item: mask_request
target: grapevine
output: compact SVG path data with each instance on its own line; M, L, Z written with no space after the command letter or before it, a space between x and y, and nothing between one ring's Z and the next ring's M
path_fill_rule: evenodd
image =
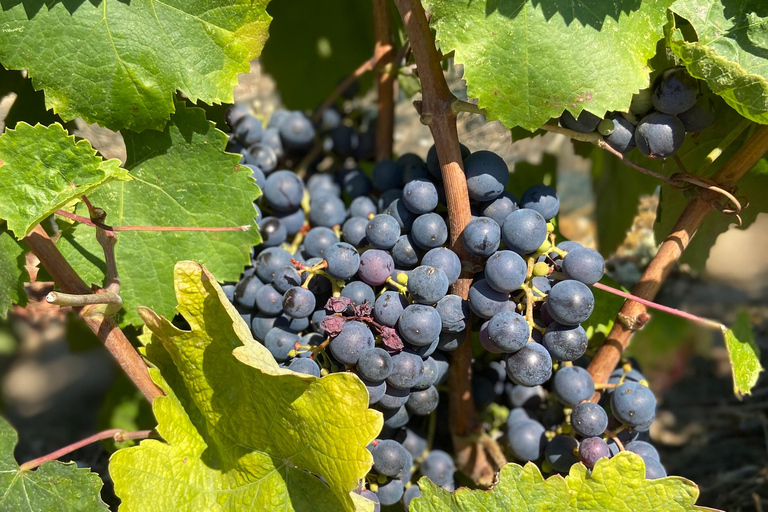
M768 207L762 196L768 147L768 93L762 6L750 1L734 10L731 0L642 1L630 7L606 1L567 9L529 1L516 10L491 2L385 0L285 7L280 1L215 0L205 6L110 2L103 5L6 6L0 13L0 98L9 106L0 140L0 328L43 307L62 315L70 311L100 340L137 392L131 406L151 404L152 419L115 420L55 451L12 456L19 437L9 422L0 419L2 510L48 510L43 489L70 510L321 510L430 512L460 510L704 510L696 483L674 475L659 433L663 419L653 371L630 356L646 349L630 343L658 311L719 334L725 344L736 398L751 395L763 370L752 318L742 312L730 326L666 304L661 287L678 269L701 268L717 238L733 224L748 229ZM498 120L513 140L558 141L590 161L598 208L607 191L616 211L613 224L597 218L598 239L568 240L569 194L551 168L533 175L508 159L509 143L474 137L462 125L486 126ZM657 199L656 234L662 242L637 267L638 279L625 279L612 253L631 225L641 188ZM237 79L250 64L273 79L286 107L260 81L255 98L235 98ZM108 128L126 149L119 160L79 130L82 121ZM422 148L403 151L400 122L413 114L432 139ZM89 446L110 460L93 469L67 463ZM65 63L56 49L72 54Z

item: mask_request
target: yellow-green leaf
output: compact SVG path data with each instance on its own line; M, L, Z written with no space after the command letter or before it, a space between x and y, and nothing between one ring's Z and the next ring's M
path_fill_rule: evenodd
M154 379L168 395L153 402L159 432L165 441L148 440L113 454L110 469L118 496L122 499L121 512L165 512L279 510L316 512L354 510L356 502L349 495L369 470L373 461L365 446L381 431L382 415L367 408L367 393L361 381L352 374L340 373L318 378L280 369L265 347L252 339L248 328L212 276L201 264L179 261L174 272L178 310L190 325L191 331L180 330L166 319L143 307L141 313L151 336L144 336L146 357L159 369L150 370Z
M531 512L571 511L578 512L652 511L679 512L688 512L712 510L694 506L699 493L695 484L681 477L669 477L653 480L645 480L645 466L640 456L630 452L622 452L612 458L599 460L591 474L581 462L572 466L570 474L564 477L557 475L544 480L538 468L531 462L522 467L516 464L508 464L501 469L497 485L490 491L476 491L462 488L452 493L436 486L425 477L419 481L422 497L414 499L410 506L410 512L503 512L524 510Z
M731 329L722 327L723 334L730 361L734 386L734 392L738 395L749 394L757 381L759 374L763 369L760 363L760 351L754 339L754 335L748 314L743 311L738 315L735 323Z

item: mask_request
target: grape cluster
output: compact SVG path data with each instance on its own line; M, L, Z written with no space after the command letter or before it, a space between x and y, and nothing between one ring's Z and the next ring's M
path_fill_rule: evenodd
M614 111L602 119L585 110L576 118L566 110L561 116L559 121L565 128L584 133L599 131L607 144L617 151L627 153L636 147L641 153L651 158L667 158L674 155L682 146L686 133L700 132L709 126L714 120L714 113L710 99L705 95L700 95L700 83L688 74L683 66L675 66L665 70L657 76L650 88L642 90L634 96L628 114Z
M317 124L299 112L276 111L266 128L239 105L227 112L233 131L231 150L240 152L263 193L255 205L263 242L253 250L252 264L237 283L223 287L254 335L284 368L318 377L341 371L354 372L368 389L369 405L383 412L384 429L369 447L374 463L362 493L381 504L407 503L420 492L411 482L417 472L448 489L454 489L452 458L418 433L422 418L436 411L449 368L448 354L473 337L486 352L475 360L474 394L481 409L508 397L511 407L504 431L510 456L520 461L546 461L550 470L565 471L580 458L590 468L600 456L611 456L624 438L628 449L649 426L655 412L655 400L637 371L619 375L609 403L593 404L594 383L586 369L587 334L580 324L591 316L595 300L589 287L603 276L604 262L599 253L570 241L555 244L555 222L560 202L551 186L531 186L518 198L506 190L510 173L502 157L489 151L462 151L473 217L460 236L476 272L467 301L448 291L464 271L458 256L446 246L449 237L445 191L434 145L424 160L413 153L375 163L368 174L359 167L371 156L359 151L363 137L334 109ZM323 148L305 170L306 181L295 171L317 147ZM540 397L532 409L526 397Z

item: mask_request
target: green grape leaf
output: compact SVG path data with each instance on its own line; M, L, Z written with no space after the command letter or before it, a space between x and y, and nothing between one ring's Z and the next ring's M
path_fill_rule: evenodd
M77 141L59 124L47 126L19 123L15 129L5 131L0 137L0 213L0 219L7 220L8 227L20 240L46 217L69 202L113 180L126 180L130 178L117 159L103 160L86 140Z
M644 463L638 455L630 452L623 452L610 459L604 458L599 460L591 474L583 464L579 463L572 467L569 475L564 477L557 475L544 480L539 470L532 462L522 467L516 464L507 464L500 470L498 484L490 491L471 490L462 488L453 493L436 486L424 476L419 482L422 496L413 500L409 508L411 512L496 512L520 510L543 512L566 510L582 512L602 512L652 510L663 510L667 512L701 511L710 510L694 505L699 493L694 483L680 477L669 477L653 480L646 480Z
M751 389L755 386L759 375L763 369L760 363L760 350L755 341L749 316L746 312L742 311L738 315L735 323L731 329L722 327L724 338L730 361L734 385L734 391L737 396L751 393Z
M566 109L577 115L585 109L601 117L608 110L627 111L633 94L649 85L647 61L656 53L656 41L662 38L670 0L623 0L595 2L543 2L532 0L516 0L508 2L497 0L429 0L437 41L444 55L455 50L455 64L463 64L468 96L479 98L479 106L487 111L489 120L498 120L510 128L518 126L533 132L552 117L557 117Z
M712 91L723 97L728 104L746 118L768 125L768 5L762 0L678 0L671 6L672 11L689 21L699 40L691 42L685 40L679 30L673 33L670 44L672 50L682 61L692 76L706 81Z
M102 483L98 475L85 468L78 468L74 462L64 463L57 461L48 461L33 470L21 470L13 455L18 439L16 432L4 419L0 418L0 510L18 512L108 512L108 506L101 500L100 493Z
M25 256L26 250L24 246L14 238L12 234L0 222L0 319L5 319L13 304L25 305L26 301L26 295L23 285L24 280L27 275L25 268Z
M0 62L9 69L28 69L35 88L46 90L46 105L67 121L80 117L113 129L162 129L174 108L173 94L177 89L192 101L202 100L207 103L233 103L233 88L237 83L237 74L248 72L250 60L258 56L265 42L270 18L266 12L267 0L131 0L102 0L86 2L33 2L3 1L0 11Z
M274 77L283 103L290 109L314 109L335 89L339 82L348 76L367 59L371 58L374 45L372 6L370 1L348 0L336 0L332 2L319 2L315 0L273 0L267 9L274 19L269 30L269 37L260 59L265 71ZM371 82L370 77L363 77L362 84L368 86Z
M107 222L115 225L200 227L253 226L254 210L253 202L260 194L248 168L237 166L240 156L223 152L228 138L205 119L203 110L176 103L176 112L163 132L123 133L129 158L126 164L132 178L131 182L107 184L88 196L92 203L108 212ZM246 231L218 232L189 232L119 231L115 254L122 286L121 295L125 305L124 323L137 323L141 321L136 309L139 305L150 307L162 315L172 316L176 304L172 289L174 264L179 260L190 259L203 263L222 281L236 281L250 260L251 247L261 242L258 230L253 228ZM104 279L103 251L96 241L93 228L82 224L64 231L57 244L67 259L88 283L102 283ZM79 206L80 213L87 215L84 205Z
M154 365L152 376L167 395L154 400L153 407L163 441L145 440L138 446L118 451L111 457L110 468L117 495L122 499L121 512L150 512L214 510L222 512L245 510L280 510L309 512L350 511L363 502L355 502L349 494L370 469L373 460L365 446L379 433L383 422L381 414L368 408L366 391L361 381L352 373L338 373L318 378L281 369L265 347L252 339L249 327L224 295L212 274L199 264L187 261L177 263L173 276L179 311L192 329L184 332L146 307L140 310L151 336L143 336L145 354ZM372 510L372 503L367 500L360 510Z

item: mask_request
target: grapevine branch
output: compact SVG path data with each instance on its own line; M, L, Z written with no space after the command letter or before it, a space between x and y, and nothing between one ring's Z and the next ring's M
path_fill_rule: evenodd
M634 295L647 300L653 299L701 224L708 214L717 209L714 205L718 197L717 192L701 188L698 195L691 198L666 239L631 292ZM612 328L605 342L589 365L588 370L596 383L604 383L618 363L624 350L628 346L632 333L640 328L649 318L644 304L628 299L622 307ZM768 150L768 126L762 126L710 180L724 190L731 189L735 184ZM597 402L600 393L596 393L592 400Z
M392 157L394 125L394 82L397 75L393 65L387 66L386 64L399 64L393 61L394 53L390 32L391 18L389 6L389 0L372 0L373 5L375 45L374 58L378 72L377 80L378 110L376 133L376 160L378 161Z
M134 348L111 316L106 316L100 311L101 305L91 305L80 308L78 312L88 326L104 343L106 347L118 362L121 367L138 388L150 402L156 397L163 394L150 378L146 364ZM74 270L58 249L42 227L38 224L24 240L63 292L74 295L91 295L93 291Z
M20 466L19 471L27 471L38 467L46 462L53 461L70 453L95 442L111 438L117 442L121 442L129 440L137 440L146 439L151 436L152 431L148 430L140 431L127 431L120 429L111 429L93 435L87 438L64 447L51 453L27 462Z
M457 254L462 262L472 262L471 258L463 246L460 236L471 217L468 193L458 137L453 95L447 85L425 12L419 0L395 0L412 49L422 87L422 99L420 107L422 122L428 125L434 140L445 186L449 217L451 249ZM487 486L492 483L494 475L491 459L497 464L502 460L496 460L482 443L470 440L468 436L478 433L478 424L471 389L471 344L468 339L452 355L448 378L449 392L450 427L453 435L458 466L479 484ZM465 270L453 288L453 292L466 300L472 280L472 273Z

